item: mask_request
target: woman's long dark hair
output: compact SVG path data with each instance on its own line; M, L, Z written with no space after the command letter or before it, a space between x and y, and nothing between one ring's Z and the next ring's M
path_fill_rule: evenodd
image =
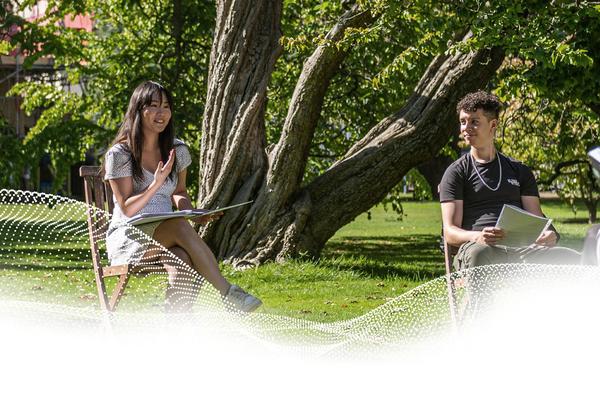
M150 105L155 94L164 101L168 101L169 106L172 107L172 97L169 91L160 84L152 81L147 81L137 86L130 99L128 107L122 124L112 145L119 144L125 145L131 154L133 178L138 181L143 180L142 157L142 151L144 143L144 138L142 126L142 116L144 107ZM159 136L159 145L161 156L163 163L167 162L170 152L174 146L174 139L173 118L172 115L164 130ZM176 170L177 159L174 164L169 177L172 178Z

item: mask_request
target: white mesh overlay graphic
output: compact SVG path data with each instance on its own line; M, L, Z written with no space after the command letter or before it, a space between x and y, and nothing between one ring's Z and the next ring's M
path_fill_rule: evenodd
M86 214L87 204L62 197L32 192L0 190L0 254L2 262L0 273L0 296L4 316L31 323L62 327L74 323L81 328L111 332L141 331L161 331L175 325L212 332L233 332L268 347L287 346L300 354L342 357L348 353L370 354L374 351L400 350L414 343L463 329L492 307L497 307L512 292L527 293L542 285L552 286L555 281L571 288L580 284L592 285L598 282L599 275L596 268L583 266L554 266L518 264L485 266L438 278L410 291L359 317L331 323L322 323L264 313L244 314L232 312L225 306L217 292L190 268L186 270L189 276L181 290L188 290L193 301L197 291L193 312L182 314L166 314L162 313L167 279L166 271L152 259L141 258L139 267L144 285L138 288L134 283L128 289L118 312L107 314L99 308L91 261ZM180 260L136 228L131 227L131 234L172 262L185 266ZM103 250L103 227L99 226L95 237ZM105 251L101 251L105 266L107 262ZM26 280L19 277L27 270Z

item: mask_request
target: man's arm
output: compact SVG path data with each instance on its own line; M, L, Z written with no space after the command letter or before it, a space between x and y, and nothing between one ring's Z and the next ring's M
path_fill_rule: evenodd
M541 208L539 197L535 196L521 196L521 200L524 210L538 216L544 217ZM557 233L551 229L547 229L539 236L535 243L536 244L551 247L557 244L558 238Z
M535 196L521 196L521 200L523 207L523 209L535 215L539 216L544 217L541 208L539 197Z
M500 239L504 237L504 233L501 229L493 227L487 227L480 231L471 231L462 229L463 207L463 200L454 200L441 203L444 238L449 245L458 247L464 243L471 241L489 245L493 245Z

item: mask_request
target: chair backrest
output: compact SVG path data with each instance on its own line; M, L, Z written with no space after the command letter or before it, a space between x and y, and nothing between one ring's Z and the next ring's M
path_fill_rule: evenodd
M458 248L447 243L444 237L443 228L442 229L442 233L443 249L444 253L445 261L446 274L450 274L452 272L453 264L453 260L458 251Z
M103 180L102 169L100 166L80 166L80 175L84 180L84 188L87 203L105 211L112 213L114 207L114 203L112 197L112 191L109 183Z
M448 244L445 239L443 225L442 226L441 233L442 251L444 252L445 262L446 274L450 274L452 272L453 258L458 253L458 248ZM438 184L437 189L439 195L440 189L440 185Z

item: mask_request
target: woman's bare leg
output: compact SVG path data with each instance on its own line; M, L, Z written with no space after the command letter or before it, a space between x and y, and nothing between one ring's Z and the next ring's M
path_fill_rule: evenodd
M179 260L173 260L172 256L164 255L161 257L161 261L165 268L168 274L168 284L165 299L165 310L168 312L185 312L190 311L197 297L201 283L197 272L193 269L191 259L185 250L179 246L175 246L167 249L176 256ZM179 263L180 259L183 264Z
M216 288L223 296L227 293L231 285L223 276L219 270L217 261L209 247L204 242L188 222L182 218L173 218L164 221L156 228L153 235L154 239L167 248L178 247L182 249L189 257L191 261L191 265L196 271Z

